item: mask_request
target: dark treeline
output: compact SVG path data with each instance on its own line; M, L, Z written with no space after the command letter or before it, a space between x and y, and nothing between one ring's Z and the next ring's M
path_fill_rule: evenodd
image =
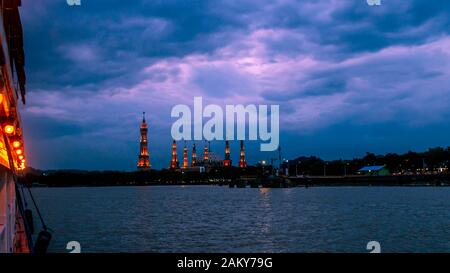
M29 168L27 172L19 178L21 182L28 185L37 184L55 187L62 186L101 186L124 185L160 185L185 183L190 184L221 183L245 177L252 178L261 177L263 173L267 175L275 172L274 167L258 165L259 166L250 166L245 169L217 167L210 170L206 173L173 171L165 169L140 172L100 171L78 171L74 170L40 171ZM368 152L363 158L356 158L352 160L340 160L326 161L314 156L297 158L283 163L282 169L279 173L284 175L287 168L290 176L300 175L319 176L325 175L332 176L355 175L359 169L365 166L383 165L393 174L402 174L406 175L448 173L447 167L450 160L450 148L439 148L432 148L425 152L410 152L403 154L390 153L385 155L376 155Z
M410 151L404 154L389 153L385 155L376 155L373 153L368 153L362 158L356 158L352 160L341 160L325 161L315 156L307 157L300 157L290 161L286 164L289 169L289 175L325 175L335 175L339 176L356 174L359 169L365 166L384 165L392 174L409 174L407 175L417 174L448 173L447 167L450 160L450 147L446 148L439 147L431 148L425 152L414 152Z
M20 182L26 185L36 184L54 187L63 186L102 186L125 185L155 185L178 184L186 183L187 184L202 184L209 183L213 184L236 179L245 176L254 177L258 176L258 168L254 167L249 167L244 170L234 167L229 168L217 168L211 169L208 173L190 172L183 173L180 171L171 171L166 169L160 170L141 171L131 172L109 171L86 171L70 170L48 171L29 170L28 172L20 177Z

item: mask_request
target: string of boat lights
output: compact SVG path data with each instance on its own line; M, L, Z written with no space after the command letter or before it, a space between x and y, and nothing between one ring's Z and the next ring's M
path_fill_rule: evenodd
M0 94L0 105L2 105L6 113L9 113L9 115L0 118L1 127L6 136L9 143L10 147L12 147L12 152L11 154L13 158L14 166L18 171L23 171L26 167L26 160L24 152L24 145L23 141L22 132L20 125L18 114L14 111L9 111L8 103L5 99L3 94Z

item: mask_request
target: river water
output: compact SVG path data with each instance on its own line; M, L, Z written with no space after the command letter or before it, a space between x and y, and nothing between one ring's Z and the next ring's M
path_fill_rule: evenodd
M32 189L48 226L54 230L53 240L49 248L50 252L68 252L65 245L70 241L79 241L82 252L368 252L366 248L368 241L379 241L382 252L450 252L450 188L378 187L333 187L270 189L233 189L217 186L152 186L146 187L60 188L36 188ZM35 227L39 225L35 214Z

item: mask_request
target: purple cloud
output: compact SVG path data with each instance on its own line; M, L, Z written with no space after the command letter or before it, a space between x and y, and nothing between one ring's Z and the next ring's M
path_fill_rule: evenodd
M400 123L412 130L443 123L450 114L449 66L450 62L449 12L431 4L424 6L418 1L391 1L378 9L367 6L364 1L284 1L217 1L212 5L206 1L190 7L175 3L158 4L141 1L138 9L127 7L120 1L107 2L116 9L98 11L99 3L89 3L78 11L43 0L40 5L56 8L52 11L24 2L23 12L29 75L29 104L23 112L30 149L47 148L47 154L37 149L30 158L32 165L43 168L133 169L136 157L140 112L147 111L150 128L150 144L151 156L156 167L165 167L170 158L170 109L176 104L192 104L194 96L204 96L204 103L224 104L280 104L282 133L296 138L314 134L319 138L334 126L361 126ZM293 155L303 152L288 139L281 146L288 146ZM42 20L34 25L35 17L29 10L39 10ZM36 133L42 129L48 130L46 134ZM69 159L66 153L71 153L75 156ZM49 152L54 160L47 159Z

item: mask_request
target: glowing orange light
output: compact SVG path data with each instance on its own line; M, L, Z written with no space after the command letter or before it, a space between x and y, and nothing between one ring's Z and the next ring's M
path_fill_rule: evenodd
M3 94L0 94L0 105L2 103L4 98Z
M22 155L20 155L18 156L19 160L25 159L24 158L24 156Z
M22 149L17 149L16 152L17 155L21 155L23 153Z
M15 148L19 148L21 145L20 141L17 141L17 140L13 142L13 147Z
M11 135L9 134L13 134L15 131L15 127L12 125L5 125L4 130L5 133Z
M25 164L26 160L24 159L21 160L22 164Z

